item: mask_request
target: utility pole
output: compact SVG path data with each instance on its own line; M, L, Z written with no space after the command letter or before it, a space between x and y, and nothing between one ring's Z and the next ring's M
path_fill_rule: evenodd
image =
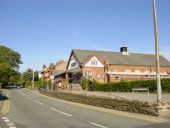
M157 102L161 102L162 100L161 84L160 74L160 70L159 55L159 51L158 36L157 24L156 11L156 7L155 0L152 0L153 10L154 24L154 28L155 42L155 49L156 63L156 72L157 86Z
M33 72L32 74L33 78L32 76L32 90L34 87L34 70L31 71Z

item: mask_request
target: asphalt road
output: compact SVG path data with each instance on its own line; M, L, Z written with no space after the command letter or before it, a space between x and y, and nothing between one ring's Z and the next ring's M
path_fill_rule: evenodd
M108 109L103 109L96 107L92 107L75 103L73 103L65 101L58 100L30 92L29 90L23 89L11 89L13 90L9 90L10 96L9 95L10 101L10 109L6 116L3 118L6 118L12 122L14 127L12 128L150 128L154 127L155 128L160 125L163 126L163 125L168 126L166 123L160 124L154 122L159 122L159 120L142 116L140 119L138 115L133 115L125 113L107 110Z

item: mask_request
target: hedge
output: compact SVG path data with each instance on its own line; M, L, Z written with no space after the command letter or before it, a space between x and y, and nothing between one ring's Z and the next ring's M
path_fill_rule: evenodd
M42 85L42 81L34 81L34 88L38 88ZM32 81L25 81L26 88L27 87L31 87L32 85ZM43 85L47 85L47 81L43 81ZM51 86L51 81L48 81L48 85Z
M97 91L112 92L131 92L132 90L132 88L140 88L149 87L149 91L152 92L156 92L157 88L156 84L156 80L146 80L130 81L122 81L117 83L111 82L113 83L99 83L95 81L83 80L82 84L82 88L85 90L93 91ZM162 79L161 81L162 91L165 92L170 92L170 79Z

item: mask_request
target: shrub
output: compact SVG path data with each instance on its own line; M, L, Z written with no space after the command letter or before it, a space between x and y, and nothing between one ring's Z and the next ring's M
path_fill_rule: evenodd
M42 84L45 85L47 85L47 81L43 81L43 84L42 82L41 80L37 81L34 81L34 88L37 88L38 89ZM31 87L32 85L32 81L25 81L26 88L27 87ZM51 81L48 81L49 88L51 85Z
M82 87L85 90L87 87L87 90L92 91L92 90L96 91L113 92L131 92L132 90L132 88L144 88L149 87L149 91L152 92L156 92L157 89L156 80L144 80L128 81L122 81L117 83L111 82L113 83L100 83L87 80L83 80ZM165 92L170 92L170 79L162 79L161 81L162 91Z

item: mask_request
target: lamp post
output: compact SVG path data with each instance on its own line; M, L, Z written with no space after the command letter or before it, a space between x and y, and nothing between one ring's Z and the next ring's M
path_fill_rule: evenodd
M161 84L160 74L160 70L159 55L159 51L158 36L157 24L156 11L156 7L155 0L152 0L153 10L154 24L154 28L155 42L155 50L156 64L156 72L157 86L157 102L161 102L162 100Z
M32 73L33 71L32 76L32 90L34 87L34 70L32 68Z

